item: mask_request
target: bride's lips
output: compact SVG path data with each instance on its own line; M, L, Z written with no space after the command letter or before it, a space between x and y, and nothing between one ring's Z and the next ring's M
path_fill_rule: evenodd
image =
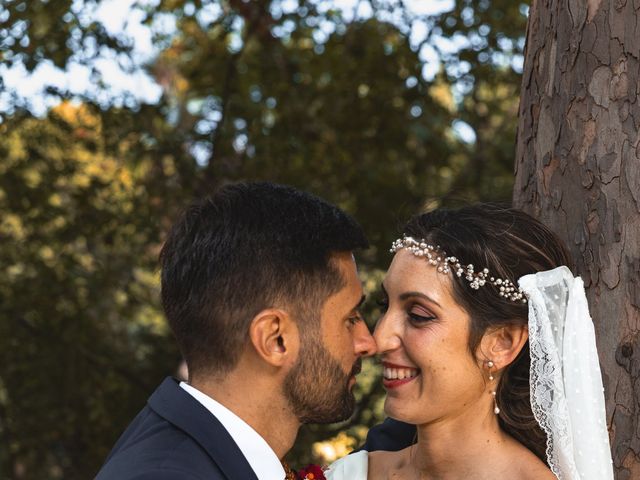
M403 365L394 364L389 362L382 362L383 368L383 384L386 389L393 389L410 382L414 380L419 376L420 370L416 368Z

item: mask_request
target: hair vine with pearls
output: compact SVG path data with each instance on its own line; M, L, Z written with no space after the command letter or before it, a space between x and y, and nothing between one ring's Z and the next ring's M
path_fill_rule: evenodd
M459 277L464 277L469 283L471 288L477 290L488 282L497 288L500 296L512 301L526 303L527 299L523 291L514 285L510 280L497 278L489 275L489 271L486 267L476 273L473 263L463 266L455 256L448 256L444 250L438 245L434 246L428 243L423 239L417 240L410 236L405 235L403 238L395 240L392 245L390 252L395 253L402 249L405 249L417 257L426 258L429 264L435 266L440 273L448 274L452 271Z

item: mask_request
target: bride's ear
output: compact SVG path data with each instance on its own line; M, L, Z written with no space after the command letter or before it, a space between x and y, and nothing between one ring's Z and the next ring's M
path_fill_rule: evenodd
M516 358L524 346L528 338L528 325L515 324L496 328L486 332L481 341L479 350L480 350L481 361L491 360L498 371L512 363Z

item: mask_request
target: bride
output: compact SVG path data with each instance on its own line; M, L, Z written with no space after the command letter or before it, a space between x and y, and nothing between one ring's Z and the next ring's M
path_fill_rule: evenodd
M581 280L571 275L569 255L560 240L538 221L520 211L487 205L475 205L456 210L441 209L414 217L404 228L405 235L393 244L394 257L383 282L382 316L374 332L383 369L383 385L387 392L385 411L391 418L417 427L414 442L397 451L358 452L333 463L325 473L328 480L403 479L613 480L600 373L594 336Z

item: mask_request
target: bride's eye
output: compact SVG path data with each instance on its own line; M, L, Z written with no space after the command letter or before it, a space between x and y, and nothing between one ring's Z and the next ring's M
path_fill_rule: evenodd
M419 324L422 323L426 323L436 319L436 317L428 311L421 307L414 306L409 310L408 314L412 322Z

